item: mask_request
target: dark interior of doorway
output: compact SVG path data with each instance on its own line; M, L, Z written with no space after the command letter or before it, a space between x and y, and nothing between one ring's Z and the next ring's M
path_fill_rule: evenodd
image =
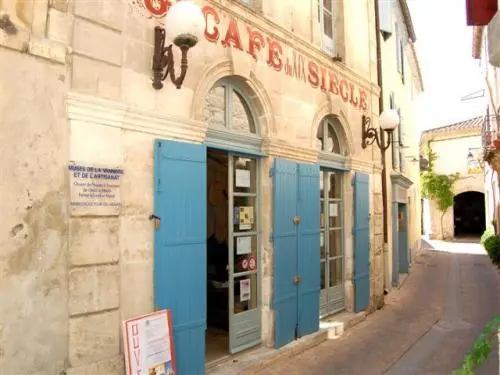
M229 204L228 197L228 154L217 150L209 149L207 153L207 280L207 319L206 342L206 362L211 363L229 354L229 313L228 308L229 289L228 258L229 254L228 247L228 208Z
M479 192L467 192L456 195L454 198L454 204L453 208L454 218L454 229L455 237L479 237L485 231L485 205L484 194Z

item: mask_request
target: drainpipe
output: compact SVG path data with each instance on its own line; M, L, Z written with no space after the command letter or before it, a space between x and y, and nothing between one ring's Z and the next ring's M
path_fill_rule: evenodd
M381 151L382 175L381 174L382 181L382 188L383 210L383 237L384 243L382 255L382 261L384 273L384 290L386 285L385 280L386 265L385 256L385 251L388 247L388 236L387 213L388 210L387 205L387 184L386 151ZM375 15L376 41L377 65L377 83L380 88L379 105L379 115L383 112L384 108L382 69L381 37L380 32L379 5L378 0L374 0ZM381 144L385 144L385 133L381 128L379 132Z

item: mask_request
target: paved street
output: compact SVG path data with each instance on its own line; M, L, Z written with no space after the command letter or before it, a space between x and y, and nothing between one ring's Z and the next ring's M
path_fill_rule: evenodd
M410 275L401 288L388 296L386 306L352 329L347 331L340 339L329 341L298 356L277 363L261 371L261 375L295 374L374 375L380 374L397 375L449 374L460 365L473 340L493 315L500 312L500 276L479 244L470 243L447 243L434 241L435 250L424 252L414 264ZM495 347L495 353L476 374L487 375L499 374L498 351Z

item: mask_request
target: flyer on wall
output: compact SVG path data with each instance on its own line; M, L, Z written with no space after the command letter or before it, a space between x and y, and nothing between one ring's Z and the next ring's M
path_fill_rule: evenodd
M127 375L176 375L171 316L170 310L162 310L156 312L128 320L123 322L126 369Z

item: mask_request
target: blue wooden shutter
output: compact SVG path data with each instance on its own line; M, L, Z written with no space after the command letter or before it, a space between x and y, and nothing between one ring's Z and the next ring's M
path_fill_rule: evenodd
M299 275L301 279L298 289L298 304L299 308L298 327L298 336L304 336L316 332L319 328L320 279L320 170L319 165L303 164L299 164L298 169L298 214L301 218L301 222L298 227L298 255Z
M392 230L392 285L395 287L399 286L399 248L398 217L398 213L399 209L398 208L399 204L396 202L392 202L392 223L393 221ZM396 185L393 185L393 191L396 191L397 187Z
M401 52L402 54L401 41L402 34L400 26L396 21L395 26L395 43L397 63L397 68L399 73L403 73L403 68L402 64L403 55L402 57Z
M273 169L273 198L274 202L273 241L274 258L273 263L273 282L274 286L273 305L275 316L275 347L279 348L294 340L298 321L297 287L293 282L293 278L297 275L298 269L297 242L297 228L293 221L293 219L297 212L297 163L290 161L276 158Z
M154 280L155 306L159 309L171 309L177 370L178 375L205 374L206 287L206 199L207 194L206 183L206 146L200 145L156 140L155 145L155 214L161 218L161 224L155 235Z
M355 299L355 311L358 312L364 310L369 306L370 292L370 274L369 270L370 266L369 237L369 175L357 171L354 178L354 227L353 231L354 237L355 260L354 275Z
M379 19L380 31L384 32L388 34L392 34L393 30L393 20L394 0L378 0L379 10Z
M408 231L408 225L407 204L399 204L399 215L403 215L401 219L398 218L398 240L399 262L399 267L398 271L401 273L408 273L409 271Z

